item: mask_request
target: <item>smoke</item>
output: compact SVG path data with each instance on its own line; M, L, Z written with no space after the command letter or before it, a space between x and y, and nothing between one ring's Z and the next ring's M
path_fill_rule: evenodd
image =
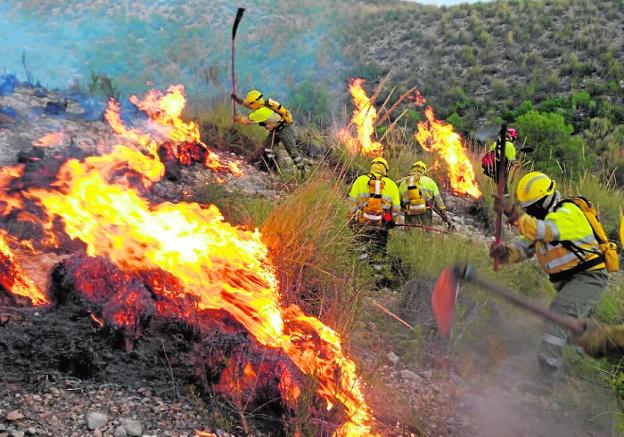
M463 384L466 388L462 401L466 408L464 420L477 435L485 437L514 436L524 435L558 437L574 435L610 435L617 419L618 408L611 392L595 374L577 375L578 370L567 364L559 373L551 390L546 389L539 378L537 356L540 341L545 325L541 320L517 309L502 308L501 316L491 318L483 329L484 335L467 347L479 351L479 361L475 366L477 370L468 375L464 375ZM591 365L591 359L583 358L570 348L569 353Z
M49 87L66 88L77 81L84 85L88 83L92 72L112 77L122 93L140 93L151 87L145 83L162 88L169 84L183 82L191 95L229 93L229 78L231 27L236 8L228 1L180 0L157 1L145 0L128 1L100 0L91 2L50 0L5 0L0 6L0 71L16 73L21 80L27 80L22 63L22 52L26 53L26 63L34 79ZM287 89L306 79L317 80L334 76L342 65L334 61L341 55L336 35L338 25L331 7L317 6L303 2L287 1L276 3L257 0L248 2L247 11L237 34L237 70L240 90L256 86L279 98L285 98Z

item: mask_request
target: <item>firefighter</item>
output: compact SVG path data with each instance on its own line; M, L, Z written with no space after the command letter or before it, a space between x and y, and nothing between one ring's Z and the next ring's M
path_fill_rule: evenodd
M575 318L585 318L591 313L608 283L607 267L614 272L617 255L597 219L595 209L591 214L576 198L562 200L553 180L543 173L531 171L520 180L516 190L517 205L506 197L495 196L494 210L499 213L504 213L521 236L508 245L491 245L490 255L499 259L501 263L518 262L536 255L543 269L547 273L557 292L556 296L550 305L550 309L557 313ZM562 351L568 340L568 332L555 325L548 327L542 339L538 357L541 373L545 383L552 384L552 376L562 365Z
M482 168L485 175L491 178L496 182L497 180L497 171L500 160L500 156L497 152L497 147L500 142L500 139L495 140L489 146L488 151L481 159ZM513 141L515 141L517 137L517 131L513 128L508 128L506 133L505 154L507 165L506 174L508 174L510 167L516 164L516 150Z
M277 143L281 142L291 158L295 166L301 173L305 173L305 168L303 160L297 148L295 132L293 126L293 119L290 111L283 106L278 102L270 98L265 98L261 92L257 90L250 90L247 94L244 100L232 93L232 97L236 102L252 110L247 117L235 115L233 122L240 124L257 124L264 127L268 130L268 134L263 144L265 156L271 160L275 160L274 147Z
M386 261L386 249L388 237L388 229L395 224L403 224L403 218L401 211L399 190L395 182L386 176L389 169L387 161L380 156L371 161L369 173L358 176L352 185L348 197L349 217L355 227L357 241L362 251L360 259L367 259L371 266L377 273L381 273L383 269L387 268Z
M422 223L428 224L432 222L433 213L432 211L434 207L439 214L448 226L452 228L452 223L446 212L446 207L443 201L437 184L430 178L424 175L427 170L426 164L421 161L416 161L412 165L409 175L402 180L399 186L399 192L401 196L401 201L407 224Z

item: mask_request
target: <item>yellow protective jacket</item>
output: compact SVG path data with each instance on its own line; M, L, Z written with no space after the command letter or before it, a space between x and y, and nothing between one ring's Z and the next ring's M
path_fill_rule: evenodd
M268 130L271 130L292 124L292 116L288 110L276 101L271 99L268 99L266 104L250 113L247 118L248 122L252 124L258 124L264 127Z
M516 262L536 255L543 269L555 282L564 278L566 272L571 273L579 269L579 271L604 269L605 265L601 255L599 244L587 219L579 207L570 202L560 203L560 204L547 214L544 220L540 220L526 214L522 215L515 224L522 237L510 243L511 253L510 262ZM567 248L560 242L570 242L583 251L574 248Z
M438 209L445 211L446 207L443 201L438 187L435 181L426 176L420 176L420 178L417 182L412 179L414 175L410 175L401 182L399 186L399 191L402 203L405 205L409 203L408 190L410 186L416 185L420 191L420 194L424 199L427 204L427 209L430 209L434 201Z
M362 217L361 216L371 197L370 187L369 184L374 177L372 174L367 174L357 177L351 187L348 197L348 203L350 216ZM401 211L400 197L398 188L395 182L386 177L382 177L383 187L380 192L381 198L381 205L384 212L389 211L391 212L393 220L396 224L403 224L404 220Z
M513 143L509 141L506 141L505 150L505 155L508 161L514 161L516 158L516 151L515 147ZM490 144L488 151L493 151L496 149L497 141L495 141Z

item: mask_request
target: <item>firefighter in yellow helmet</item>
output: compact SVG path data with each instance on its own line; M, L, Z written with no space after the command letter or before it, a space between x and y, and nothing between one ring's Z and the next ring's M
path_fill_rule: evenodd
M500 138L490 143L488 147L488 151L481 159L482 168L485 175L492 178L496 183L498 180L497 173L499 163L501 159L500 155L500 151L497 146L500 144ZM514 142L517 138L517 131L513 128L508 128L506 134L505 148L506 168L505 174L508 174L511 167L518 164L516 157L516 150ZM505 185L505 193L507 193L507 182Z
M398 186L386 176L389 169L387 161L380 156L371 161L369 173L358 176L353 183L348 195L349 217L354 223L358 243L361 247L362 251L360 259L367 259L375 271L380 272L385 267L386 249L388 237L388 229L395 224L403 224Z
M550 305L550 309L560 314L577 318L586 318L595 307L608 282L605 259L612 261L612 254L604 252L605 245L597 237L606 238L601 225L594 225L584 206L575 198L562 200L554 181L541 172L530 172L519 181L516 191L516 199L519 205L504 197L495 196L494 210L504 214L521 235L508 245L492 245L489 254L504 263L518 262L536 256L543 269L549 277L558 293ZM557 326L549 326L543 337L538 357L541 372L545 383L552 384L552 374L562 366L562 351L568 340L568 332Z
M432 223L432 209L435 208L447 225L451 227L452 223L446 212L446 208L437 185L432 179L424 175L427 169L426 164L422 161L416 161L412 165L409 175L402 180L399 186L399 191L407 224L419 223Z
M274 147L277 143L281 142L299 171L304 172L304 163L296 144L296 138L293 126L293 119L289 110L276 101L270 98L265 98L260 91L251 89L247 94L244 100L233 94L232 97L238 104L242 105L252 110L247 117L235 115L233 122L240 124L258 124L268 130L268 135L263 143L265 156L270 160L275 160Z

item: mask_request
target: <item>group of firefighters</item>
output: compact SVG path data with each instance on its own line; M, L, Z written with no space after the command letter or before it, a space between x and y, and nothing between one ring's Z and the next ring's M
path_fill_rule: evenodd
M509 243L491 245L489 254L503 263L515 263L535 257L552 283L557 293L549 308L559 314L578 319L588 319L608 285L608 272L617 272L619 258L615 245L609 241L591 204L582 197L563 198L557 189L556 182L544 173L534 171L523 176L517 185L514 202L507 193L503 196L494 195L494 212L506 216L510 225L515 228L519 236ZM385 257L390 227L431 223L434 210L451 229L453 224L448 215L437 184L426 175L427 165L421 160L414 162L408 175L396 183L388 177L389 163L382 157L373 158L368 172L355 178L348 195L349 219L355 229L358 243L361 248L360 259L368 261L375 272L382 277L390 272ZM290 112L271 99L265 99L259 91L251 90L244 100L232 95L233 99L254 111L246 117L235 117L234 122L246 124L254 123L264 126L269 132L264 148L272 152L274 144L281 141L298 169L303 169L301 157L296 147ZM553 325L548 327L542 338L538 358L540 374L546 384L551 384L554 373L563 365L563 350L570 339L566 329ZM609 327L589 322L584 335L571 339L589 354L597 356L624 349L624 326ZM497 157L495 141L482 161L485 174L496 179ZM516 159L516 151L513 142L517 137L515 129L508 129L505 147L506 160L513 165Z

